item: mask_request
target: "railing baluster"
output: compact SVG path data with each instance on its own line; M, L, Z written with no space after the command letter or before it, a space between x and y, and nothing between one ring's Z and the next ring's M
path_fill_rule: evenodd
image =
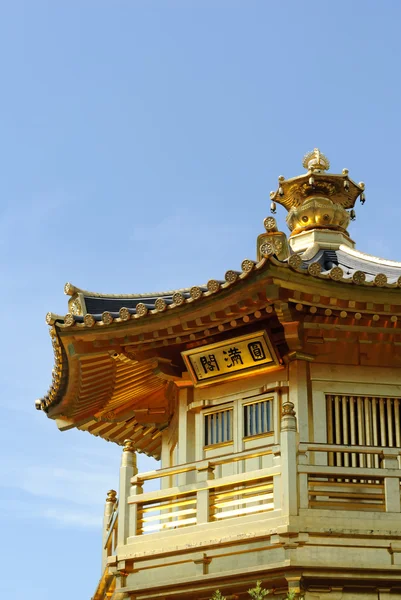
M401 447L401 441L400 420L400 400L398 399L394 399L394 422L395 426L396 446L397 448Z
M336 444L342 444L341 425L340 400L340 397L335 395L335 438ZM336 466L342 466L342 455L339 451L336 454Z
M391 398L387 398L386 400L387 414L387 422L388 440L388 444L389 448L394 446L393 437L393 403Z
M342 414L343 436L343 444L348 445L349 443L348 419L348 396L342 396ZM344 466L349 466L349 456L347 452L343 458Z
M372 427L371 418L372 420L371 411L371 405L369 397L364 397L364 406L365 428L365 442L368 446L372 445ZM368 454L366 457L366 466L371 469L372 465L372 455Z
M355 410L355 398L351 396L350 399L350 404L349 408L350 412L350 433L351 445L357 445L356 437L356 433ZM351 452L351 461L352 467L357 467L357 456L355 452Z
M373 446L379 446L379 440L378 419L378 412L377 408L378 406L378 402L377 398L372 398L372 430ZM378 469L380 465L379 462L379 456L376 454L374 454L374 467Z
M380 442L382 446L386 446L386 437L385 416L385 410L384 399L380 397L379 401L380 417Z
M357 398L357 413L358 435L358 445L365 445L364 425L364 421L363 400L359 395ZM366 466L366 458L364 454L359 454L359 466L363 468Z

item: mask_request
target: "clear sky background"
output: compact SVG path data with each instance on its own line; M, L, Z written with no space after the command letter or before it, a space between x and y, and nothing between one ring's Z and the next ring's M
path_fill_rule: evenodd
M50 384L53 358L45 312L67 313L66 281L89 290L116 293L147 292L200 284L238 267L243 259L255 257L256 236L263 231L262 221L269 213L269 191L277 187L277 177L301 174L303 154L317 146L330 158L333 172L349 167L352 179L365 181L367 200L349 229L360 250L401 261L400 227L401 49L401 3L397 0L339 0L317 3L283 0L1 0L0 5L0 198L0 254L2 291L0 507L2 539L2 596L8 599L90 599L100 575L101 522L106 491L117 486L120 448L78 431L59 432L54 422L33 408L35 399L45 394ZM140 458L141 471L153 468L152 461ZM284 209L278 208L280 226L285 229Z

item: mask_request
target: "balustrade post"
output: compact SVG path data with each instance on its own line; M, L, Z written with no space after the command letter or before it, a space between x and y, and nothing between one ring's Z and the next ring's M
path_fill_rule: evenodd
M299 508L309 508L309 501L308 478L308 473L298 473L299 497ZM309 463L308 454L307 450L302 449L298 451L298 465L306 465Z
M398 475L394 474L394 476L386 476L384 479L385 507L387 512L394 512L398 513L401 512L400 491L400 480ZM382 467L386 469L393 469L398 471L399 467L398 461L398 457L393 455L387 455L383 452L382 457Z
M110 524L110 520L114 510L115 504L117 500L117 492L114 490L110 490L107 494L105 505L103 522L102 551L102 572L103 572L107 563L108 551L106 546L106 542L109 530Z
M282 404L281 431L280 441L281 451L281 477L282 499L282 507L284 514L293 515L298 515L298 496L297 473L297 421L294 409L294 404L288 401Z
M197 524L209 522L210 518L210 492L209 488L208 488L197 491ZM208 463L203 466L198 466L197 471L197 481L208 481L214 479L214 466Z
M131 440L125 440L122 455L120 471L119 496L118 534L117 535L117 547L120 548L125 545L126 541L130 534L130 527L136 526L136 520L133 518L131 505L129 505L127 500L130 494L131 488L131 478L138 473L136 461L136 457L133 444Z

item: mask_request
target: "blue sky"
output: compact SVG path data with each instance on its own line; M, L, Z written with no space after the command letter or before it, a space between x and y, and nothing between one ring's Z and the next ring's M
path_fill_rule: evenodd
M28 587L30 600L91 598L100 574L100 525L106 491L117 484L120 449L77 430L61 433L45 415L34 410L34 399L45 394L51 380L52 350L44 318L47 311L67 313L67 300L62 291L66 280L89 290L116 293L146 292L199 284L239 267L242 259L255 257L255 241L269 208L269 191L276 187L278 175L299 175L303 154L317 146L328 155L334 172L347 167L355 181L365 181L367 201L349 230L360 250L401 261L399 169L401 85L401 4L396 0L358 0L314 3L265 0L50 0L0 1L0 132L0 258L3 293L0 443L3 595L10 600L23 596L22 579ZM152 461L140 459L141 471L153 468ZM279 222L285 230L284 210L279 210Z

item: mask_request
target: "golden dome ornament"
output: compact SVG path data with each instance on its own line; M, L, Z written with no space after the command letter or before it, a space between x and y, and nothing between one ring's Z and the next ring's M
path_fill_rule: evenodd
M329 160L317 147L315 149L304 156L303 165L307 170L305 174L288 180L280 175L278 189L270 195L273 212L276 212L276 203L282 205L288 212L286 220L292 236L313 229L325 229L339 231L347 235L347 228L351 220L355 219L354 205L359 196L363 205L365 199L363 182L358 184L349 178L348 169L344 169L340 174L327 173L330 166Z

